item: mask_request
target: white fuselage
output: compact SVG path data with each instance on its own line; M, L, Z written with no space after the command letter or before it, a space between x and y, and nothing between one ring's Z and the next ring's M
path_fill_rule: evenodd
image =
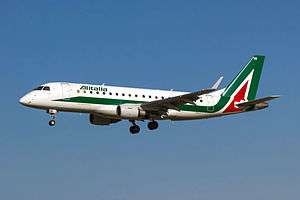
M149 120L148 125L148 130L154 130L158 128L158 122L155 120L186 120L199 119L229 115L244 112L260 110L269 107L267 102L280 96L272 96L256 99L256 95L265 57L261 55L255 55L250 60L235 77L224 89L218 90L217 89L221 82L223 77L220 77L211 87L193 92L186 92L152 89L148 89L102 85L96 85L58 82L45 84L36 88L20 99L20 103L26 106L46 110L50 114L52 118L49 122L50 127L55 125L55 114L59 111L89 113L90 123L96 125L107 125L118 122L124 119L129 120L132 124L129 129L132 134L138 133L140 130L139 126L134 122L137 120Z
M26 106L45 110L54 109L58 111L75 112L86 113L101 114L101 115L119 119L120 117L116 115L116 106L123 104L133 104L138 105L145 102L149 102L185 94L188 92L171 91L165 90L122 87L103 85L80 84L74 83L54 82L56 83L48 83L41 86L42 87L48 86L49 90L44 90L43 88L40 90L33 90L20 99L21 103ZM216 112L200 112L186 111L182 110L180 111L169 109L168 114L162 117L158 117L152 116L152 118L159 119L169 119L173 120L198 119L218 116L223 115L222 111ZM195 106L206 106L208 110L213 108L213 107L220 99L221 93L225 90L219 90L209 94L203 95L195 102ZM191 104L186 104L191 106Z

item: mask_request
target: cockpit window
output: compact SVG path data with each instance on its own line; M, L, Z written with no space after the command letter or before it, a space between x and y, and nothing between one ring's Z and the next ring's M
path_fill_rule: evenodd
M42 90L43 88L43 86L39 86L39 87L32 89L35 90Z
M50 87L48 86L40 86L34 89L33 90L33 91L37 90L41 90L50 91Z
M50 91L50 87L49 86L45 86L44 85L43 90Z

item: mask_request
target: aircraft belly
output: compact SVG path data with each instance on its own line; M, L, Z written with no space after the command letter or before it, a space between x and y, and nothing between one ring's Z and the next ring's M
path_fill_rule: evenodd
M174 110L170 111L169 110L168 117L171 120L187 120L198 119L202 119L214 117L221 115L217 113L209 113L199 112L181 111L172 111Z
M71 112L75 112L90 113L94 112L98 110L99 110L100 105L96 104L79 103L75 102L59 102L61 103L57 104L57 109L61 111Z

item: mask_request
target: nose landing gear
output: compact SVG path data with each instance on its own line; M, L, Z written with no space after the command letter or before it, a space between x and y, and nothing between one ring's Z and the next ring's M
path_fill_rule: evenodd
M48 124L50 125L48 126L55 126L56 122L55 120L57 112L57 110L51 109L50 109L46 111L48 112L46 113L50 114L51 118L51 119Z
M49 126L55 126L56 122L54 119L51 119L49 122Z

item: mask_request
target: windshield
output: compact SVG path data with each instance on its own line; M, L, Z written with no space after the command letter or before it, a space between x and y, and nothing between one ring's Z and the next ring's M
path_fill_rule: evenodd
M43 86L43 90L50 91L50 87L49 86L45 86L44 88Z
M39 87L33 89L33 91L36 90L42 90L43 88L43 86L39 86Z
M39 90L41 90L50 91L50 87L48 86L38 86L38 87L33 89L32 91Z

